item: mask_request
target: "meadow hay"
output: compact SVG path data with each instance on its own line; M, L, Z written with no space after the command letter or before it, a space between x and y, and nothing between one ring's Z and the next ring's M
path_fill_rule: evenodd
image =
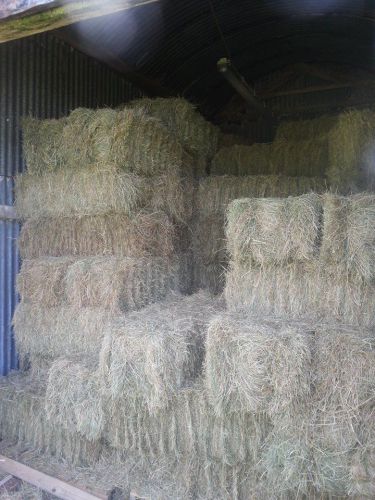
M236 176L259 175L268 175L276 173L273 169L272 162L272 147L268 144L254 144L250 146L244 145L236 145L229 147L225 147L220 149L212 160L210 171L211 175L232 175Z
M16 209L20 218L60 217L95 215L101 215L111 213L119 213L129 215L145 207L153 211L163 210L180 219L184 219L186 206L181 178L175 175L158 176L151 179L123 173L118 173L98 167L88 167L77 170L71 169L65 169L39 176L24 174L17 177L16 184Z
M265 413L275 421L305 407L310 392L311 336L307 327L299 324L287 324L273 320L257 319L247 315L226 313L214 319L209 325L206 346L205 373L205 383L210 403L217 414L232 413Z
M225 215L221 212L206 213L197 213L192 225L192 246L195 256L200 259L204 263L225 262L227 258L225 232Z
M24 145L26 160L31 162L30 173L39 175L59 169L82 168L91 165L149 176L169 173L173 171L189 173L193 165L193 161L180 144L159 121L151 117L142 109L125 109L118 111L106 109L93 110L84 108L77 108L66 118L60 121L29 120L25 122L25 138Z
M301 141L279 140L271 144L270 160L273 173L288 176L324 177L329 166L329 159L328 142L327 138L321 139L313 136L306 140Z
M375 196L366 193L345 197L327 193L323 198L324 217L323 222L323 233L321 253L321 261L326 264L336 264L345 268L348 275L353 274L362 277L365 281L370 283L374 280L375 274Z
M192 281L194 290L204 289L215 295L219 294L224 290L226 275L226 266L227 262L225 261L214 260L208 263L202 261L199 256L195 256L192 266Z
M228 241L228 249L233 260L241 262L253 262L259 265L270 264L278 265L290 262L310 261L316 257L319 238L319 231L322 207L320 197L315 194L306 194L299 197L254 199L242 199L233 201L228 208L226 232Z
M329 151L330 163L327 175L330 184L336 188L341 192L350 192L354 187L362 185L365 189L369 189L374 182L374 170L373 166L375 131L375 113L370 110L351 110L338 115L335 125L329 133Z
M28 445L38 449L41 454L48 454L67 461L71 464L76 464L81 466L93 464L97 461L102 450L102 442L91 442L83 438L76 433L69 433L60 427L48 422L46 418L44 405L45 391L45 381L33 379L28 374L14 373L0 380L0 432L1 438L20 443L24 447Z
M366 283L361 279L349 280L345 271L340 271L340 267L321 265L317 263L306 265L294 263L281 267L263 268L235 263L231 263L226 278L225 297L227 306L231 310L239 310L243 309L252 314L276 315L285 318L298 318L316 321L334 321L366 327L375 326L375 287Z
M97 307L116 313L139 309L150 303L163 299L167 293L173 290L178 291L183 277L180 272L179 261L160 258L130 258L96 257L77 259L63 257L31 260L25 260L18 276L18 289L24 302L38 306L50 307L71 305L75 309L86 307Z
M235 176L213 176L205 179L201 179L199 183L196 195L196 206L199 212L224 212L228 204L234 200L241 198L264 198L296 196L311 192L315 192L319 193L326 190L326 184L323 178L271 176L245 176L240 178Z
M72 433L77 432L90 441L95 441L101 439L105 423L105 415L104 410L105 398L101 396L101 381L97 373L93 372L94 360L85 362L60 358L54 362L50 368L45 399L45 407L46 417L52 425L56 425Z
M132 216L117 214L78 217L42 218L28 220L23 224L18 242L21 255L24 259L33 259L41 257L80 256L108 256L131 257L161 256L166 258L170 257L176 252L178 244L177 237L177 228L165 214L140 212Z
M219 129L203 118L192 104L186 100L181 98L159 98L151 99L143 98L130 102L127 106L144 109L153 116L161 121L171 133L173 133L183 146L191 153L195 155L203 156L206 160L212 158L216 151L219 137Z
M230 147L236 145L251 145L251 140L242 135L227 133L221 133L219 138L219 142L218 145L220 149L223 148Z
M25 117L22 121L23 150L27 167L30 174L38 174L42 172L47 172L55 170L64 166L66 160L61 149L62 133L64 127L66 123L66 119L54 120L39 120L29 117ZM77 137L73 140L77 143Z
M209 319L220 308L220 303L202 292L188 297L172 296L164 302L149 306L141 311L127 315L125 320L112 327L103 343L100 369L107 379L109 391L113 399L123 399L127 408L135 407L140 399L151 413L161 408L166 408L178 390L191 383L199 375L204 355L204 332Z
M171 291L179 291L180 281L179 262L176 258L172 261L161 258L124 258L92 257L94 258L81 259L72 264L67 271L66 278L66 294L68 301L72 308L79 310L86 307L98 307L115 313L126 312L142 308L148 304L162 300Z
M318 118L309 120L282 121L277 128L275 140L283 140L295 142L307 140L312 138L317 139L327 139L328 134L336 124L337 120L337 116L323 115Z
M106 331L111 328L111 323L116 321L116 317L109 312L101 309L84 308L79 311L68 307L47 308L33 304L22 303L17 306L13 320L17 349L21 359L27 357L33 365L34 357L43 357L48 360L52 360L62 356L73 357L82 354L86 356L97 356L100 351L102 340Z

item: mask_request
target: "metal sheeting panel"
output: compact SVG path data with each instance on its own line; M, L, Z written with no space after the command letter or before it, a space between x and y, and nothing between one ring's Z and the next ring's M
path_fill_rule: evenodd
M142 94L119 75L96 61L75 50L60 40L49 34L44 34L0 45L0 205L13 205L13 196L14 176L25 168L22 152L22 140L21 125L22 117L29 115L41 118L58 118L68 114L70 110L80 106L92 108L117 105ZM15 281L19 265L19 258L16 242L19 231L19 223L13 220L0 220L0 375L4 375L17 366L17 360L11 326L11 320L17 300Z

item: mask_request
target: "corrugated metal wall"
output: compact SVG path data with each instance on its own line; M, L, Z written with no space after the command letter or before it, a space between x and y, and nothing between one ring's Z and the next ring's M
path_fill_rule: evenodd
M43 34L32 37L0 45L0 205L11 205L13 201L14 176L25 168L22 151L20 122L23 116L28 115L43 118L57 118L65 115L71 110L79 106L92 107L113 106L139 96L140 92L113 71L75 50L51 34ZM15 290L15 280L19 265L19 258L16 242L20 224L11 220L0 220L0 375L5 375L12 369L17 367L17 359L12 335L11 320L17 298Z

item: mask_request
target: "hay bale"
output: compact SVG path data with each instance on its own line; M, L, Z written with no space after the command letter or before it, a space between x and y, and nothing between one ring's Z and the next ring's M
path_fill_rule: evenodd
M325 177L329 164L329 150L327 137L323 138L319 138L312 136L307 139L299 141L282 140L278 140L271 144L270 160L272 167L272 172L278 174L288 176Z
M190 103L186 100L181 98L157 98L153 99L144 98L138 99L126 104L126 107L134 107L137 109L144 109L153 116L161 121L176 137L187 150L194 155L203 156L206 160L212 158L217 149L219 134L219 129L209 122L204 119L196 110L195 106Z
M319 193L326 190L326 182L321 178L272 176L246 176L241 178L234 176L214 176L200 180L196 196L196 205L198 212L224 212L228 204L236 199L256 197L263 198L297 196L311 192L315 192Z
M219 144L218 144L220 149L223 148L230 147L236 145L251 145L252 141L246 137L241 135L228 133L221 133L219 139Z
M311 336L307 327L298 323L291 324L251 317L244 314L226 313L215 318L209 325L206 344L205 383L210 403L217 414L232 413L266 413L275 421L304 408L310 394Z
M40 307L69 306L76 309L86 307L96 307L116 313L139 309L150 303L163 299L171 290L179 291L180 281L184 276L180 275L179 262L176 258L172 261L161 258L130 258L96 257L79 259L63 258L38 259L30 261L25 261L18 278L18 284L22 299L26 302Z
M93 371L94 361L79 362L75 360L61 358L52 363L50 368L45 399L45 408L46 416L51 425L57 425L69 432L74 433L76 432L90 441L98 441L102 436L105 424L105 416L104 407L105 399L101 394L101 381L97 372Z
M224 147L219 150L212 161L210 171L211 175L233 175L237 176L258 175L270 175L275 173L271 160L272 147L268 144L254 144L250 146L244 145L236 145L229 147Z
M25 222L22 227L18 242L21 255L24 259L34 259L42 257L83 256L152 257L150 256L169 258L178 250L177 229L170 219L163 213L150 213L140 212L132 216L117 214L79 217L45 218L32 219Z
M333 321L365 327L375 327L375 287L366 283L362 280L348 280L347 274L335 266L320 265L319 262L307 265L294 263L281 267L263 268L251 267L247 264L232 263L226 277L225 297L228 308L232 310L239 310L243 309L252 314L276 315L285 318L298 318L316 321Z
M64 127L66 124L66 119L54 120L39 120L29 117L24 117L22 121L23 145L23 150L27 167L30 174L38 174L42 172L49 172L57 169L63 167L66 161L61 148L62 134ZM77 142L77 135L73 142Z
M176 217L184 220L186 206L181 178L175 175L165 175L152 178L139 177L132 174L118 173L98 167L88 167L77 170L71 169L63 169L40 176L25 174L18 176L16 180L16 209L20 218L60 217L76 216L103 215L110 213L119 213L129 215L143 208L148 208L153 211L163 210Z
M319 196L313 193L300 196L301 197L254 199L242 199L233 201L228 208L226 233L228 241L228 249L234 261L253 263L260 265L269 264L279 265L291 262L310 261L317 257L321 211L321 201Z
M302 141L312 139L322 139L327 138L328 134L336 124L337 120L337 116L323 115L315 119L306 120L282 121L277 128L275 140L298 141Z
M346 270L348 275L358 275L369 283L373 282L375 275L375 196L364 193L347 197L339 196L328 192L323 198L323 206L324 212L322 246L321 251L321 261L327 265L338 265Z
M222 212L202 213L198 212L195 217L192 226L192 248L195 255L200 258L203 263L224 262L227 260L225 229L225 217Z
M30 173L41 174L60 169L83 167L90 165L97 165L146 176L186 171L188 174L193 164L192 160L180 144L159 121L151 117L143 110L126 108L118 111L105 109L94 110L83 108L77 108L65 119L57 121L31 120L25 122L25 138L24 145L26 159L31 161Z
M226 261L215 260L207 263L203 261L200 257L196 255L192 265L192 281L194 290L204 289L215 295L220 294L224 289L226 277Z
M97 461L102 451L102 445L100 441L91 442L74 433L67 432L59 426L48 422L46 418L44 402L45 394L45 381L33 378L26 374L14 373L0 380L0 434L1 438L14 441L22 444L23 448L28 445L40 450L40 453L54 456L59 459L65 460L72 464L83 466L90 465Z
M341 192L349 192L358 185L368 189L374 184L374 173L373 164L375 129L375 112L366 108L365 110L353 110L342 113L336 119L335 125L329 133L329 150L330 164L327 173L327 177L330 184Z
M126 319L110 331L103 344L101 356L101 370L106 376L110 393L113 399L123 399L127 408L136 408L137 401L141 400L146 408L152 413L161 408L166 408L178 390L190 384L199 374L203 360L204 352L203 348L205 327L211 317L221 304L202 292L189 297L171 297L163 303L149 306L141 311L127 315Z
M62 356L73 357L82 354L86 356L97 356L100 351L102 340L106 332L117 319L110 312L100 309L85 308L79 311L68 307L47 308L33 304L21 303L16 308L13 320L17 349L21 359L27 357L33 365L34 358L41 356L49 361Z

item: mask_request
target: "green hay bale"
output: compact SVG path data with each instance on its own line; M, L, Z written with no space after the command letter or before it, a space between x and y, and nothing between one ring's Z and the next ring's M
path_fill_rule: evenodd
M49 373L45 401L45 408L46 416L51 425L56 425L72 433L76 432L90 441L98 441L102 436L105 424L104 402L106 398L101 398L101 380L97 373L92 372L93 361L84 363L61 358L52 363Z
M161 121L176 137L186 149L192 154L204 157L206 160L212 158L216 151L219 137L219 129L206 120L197 112L195 107L185 99L179 98L161 98L151 99L143 98L131 102L125 107L134 107L137 109L144 109L153 116Z
M87 307L96 307L116 313L124 312L141 308L148 304L161 300L172 290L178 291L180 286L180 280L184 277L180 275L179 261L160 258L130 258L96 257L80 259L74 259L69 258L53 258L25 261L18 278L18 289L24 302L29 304L33 304L39 307L70 306L76 309Z
M292 325L272 320L261 320L242 314L233 314L227 313L214 319L209 326L207 335L205 369L205 383L210 403L217 414L232 413L265 413L275 421L284 418L304 409L310 394L311 336L307 327L296 323Z
M52 360L62 356L73 357L81 354L89 356L97 356L100 351L102 340L106 331L111 328L116 319L110 312L100 309L85 308L80 311L67 307L48 308L25 303L21 303L17 306L13 320L17 349L21 358L28 358L33 365L33 358L42 356L48 360Z
M234 261L242 262L255 263L261 266L267 264L281 265L290 262L297 262L310 261L316 258L318 247L320 219L322 210L320 197L314 193L283 199L279 198L251 199L244 199L236 200L230 204L227 213L227 224L226 231L228 242L228 249Z
M359 276L369 283L373 282L375 275L375 196L364 193L348 197L344 197L328 193L323 198L324 217L323 222L323 233L321 253L321 261L325 264L332 264L339 265L346 269L348 275L353 274Z
M330 184L341 192L346 192L350 191L358 185L363 186L366 190L373 182L373 162L375 131L375 113L370 110L353 110L342 113L338 116L334 127L329 134L329 150L330 164L327 173L327 177Z
M62 134L64 127L66 124L66 119L54 120L39 120L29 117L25 117L22 122L23 140L23 149L27 167L30 174L38 174L41 172L51 172L64 166L66 159L61 148ZM74 141L77 142L77 136Z
M236 145L229 147L221 148L212 160L210 171L211 175L234 175L238 176L255 175L268 175L276 173L273 169L271 159L272 147L268 144L254 144L250 146L242 145Z
M275 140L298 141L310 140L311 138L318 139L326 139L328 134L336 124L337 120L337 116L323 115L318 118L309 120L303 120L285 121L281 122L277 129Z
M251 267L247 264L232 263L226 276L225 298L228 308L232 310L239 310L244 309L248 312L254 314L276 315L285 318L313 319L315 321L334 321L361 326L366 328L375 326L375 287L366 283L362 280L349 280L346 272L341 271L339 267L316 264L306 265L293 263L282 267L263 268Z
M177 228L165 214L140 212L133 216L114 214L79 217L49 218L41 218L28 220L23 224L18 242L21 255L23 259L34 259L42 257L83 256L151 257L149 256L169 258L177 251L179 246Z
M39 176L24 174L17 177L16 184L16 209L20 218L60 217L98 215L104 215L110 213L118 213L130 215L144 208L154 211L162 210L181 220L188 216L185 212L187 204L181 178L175 175L161 176L150 179L129 174L118 173L96 167L76 170L70 169L65 169Z
M81 437L76 433L67 432L57 425L47 422L44 405L45 391L45 381L30 378L27 374L14 373L0 380L0 434L2 439L12 440L21 444L38 449L42 455L51 455L61 460L65 460L70 463L85 466L91 465L97 461L102 451L102 443L98 441L91 442Z
M322 178L271 176L247 176L243 177L229 176L214 176L200 180L196 196L196 205L198 212L224 212L228 204L234 200L241 198L264 198L296 196L311 192L316 192L318 193L326 191L326 182Z
M109 332L103 344L101 356L101 370L108 380L108 388L113 399L123 399L126 407L135 407L140 399L150 412L154 412L161 408L166 408L179 389L189 384L199 373L203 360L203 335L209 319L220 307L218 302L202 292L188 297L173 296L164 302L149 306L139 312L127 315L126 319Z

